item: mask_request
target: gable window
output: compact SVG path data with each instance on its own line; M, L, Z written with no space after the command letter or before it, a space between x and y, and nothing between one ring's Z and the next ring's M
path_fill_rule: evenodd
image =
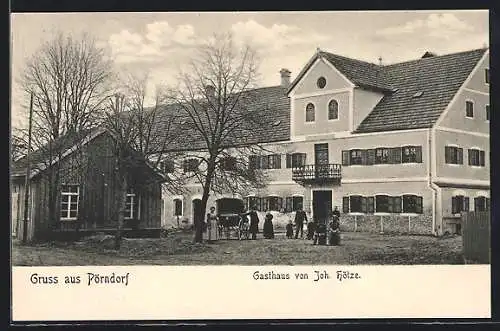
M485 83L488 84L490 83L490 73L489 68L486 68L485 71Z
M422 153L421 146L406 146L402 148L402 163L421 163L422 161Z
M61 185L61 194L60 217L61 220L76 220L78 216L79 194L79 185Z
M220 165L222 170L227 171L232 171L236 169L236 158L234 157L229 156L221 159L221 161Z
M486 117L486 121L490 121L490 105L486 105L485 107Z
M485 166L485 152L481 150L477 149L469 149L468 152L468 164L472 166Z
M315 107L312 103L308 103L306 107L306 122L314 122L315 120Z
M445 146L445 163L448 164L459 164L459 165L463 164L463 149L455 146Z
M469 211L469 197L466 197L462 195L452 196L452 214L458 214L462 212L466 212Z
M183 169L184 173L191 172L196 172L198 169L199 163L198 159L194 158L188 158L190 159L185 159L183 162Z
M390 197L386 195L377 195L375 201L375 211L378 213L388 213L389 211L389 203Z
M131 189L129 189L128 191L127 189L125 208L124 218L127 219L132 219L137 213L137 200L135 192Z
M349 163L352 165L362 165L363 163L362 150L351 150L350 153L350 158Z
M414 195L403 195L403 213L413 213L420 214L423 212L422 209L422 197L421 197Z
M466 101L466 117L469 118L473 118L474 116L474 106L472 101Z
M292 168L304 166L306 162L306 153L293 153L291 154L287 154L286 159L286 167L288 168Z
M325 77L319 77L317 81L317 84L318 88L323 89L326 85L326 81Z
M486 197L482 196L478 197L475 197L474 200L474 210L477 211L489 211L490 209L490 199Z
M175 168L174 161L172 160L165 160L161 162L160 163L160 168L163 173L173 173L174 171L174 166Z
M338 119L338 110L339 106L337 101L335 100L331 100L328 105L328 119L330 120L334 120Z
M183 203L182 199L178 198L173 200L174 208L173 207L174 215L175 216L182 216L183 214Z
M385 164L389 163L390 148L377 148L375 151L375 164Z

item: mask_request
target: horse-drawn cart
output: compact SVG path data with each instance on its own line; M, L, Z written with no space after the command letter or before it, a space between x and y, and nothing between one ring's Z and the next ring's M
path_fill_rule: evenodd
M239 199L223 198L217 201L218 219L218 230L219 238L225 238L227 239L236 238L240 240L245 239L249 239L249 224L248 217L243 215L244 209L244 204L242 200Z

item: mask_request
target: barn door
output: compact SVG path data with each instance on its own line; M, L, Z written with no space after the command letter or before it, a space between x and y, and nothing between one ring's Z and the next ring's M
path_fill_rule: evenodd
M12 229L11 227L12 236L15 237L17 236L18 222L19 216L18 218L19 206L19 194L18 192L14 192L11 196L12 200L11 201L11 211Z

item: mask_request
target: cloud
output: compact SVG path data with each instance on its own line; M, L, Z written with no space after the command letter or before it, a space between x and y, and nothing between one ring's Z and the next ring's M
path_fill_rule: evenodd
M454 14L448 13L434 13L429 15L424 19L419 19L407 22L404 24L398 26L388 27L375 32L376 35L384 37L394 37L412 34L421 34L428 37L447 39L454 37L460 34L474 32L474 28L458 18Z
M129 31L125 29L110 36L108 42L117 63L143 62L159 60L167 52L180 47L195 45L198 41L196 36L194 27L188 24L175 26L171 26L167 21L158 21L146 25L146 30L144 35Z
M274 24L269 27L267 27L253 20L249 20L245 22L238 22L232 25L231 29L235 41L242 43L248 43L256 47L256 48L275 52L283 50L290 46L305 45L315 45L315 43L323 42L329 40L330 37L318 33L305 31L296 26L283 24Z

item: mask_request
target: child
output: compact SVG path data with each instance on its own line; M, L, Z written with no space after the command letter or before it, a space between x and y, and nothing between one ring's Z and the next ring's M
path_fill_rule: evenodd
M286 236L288 239L292 239L293 237L293 227L292 220L289 220L288 224L286 226Z
M315 230L315 223L311 220L307 225L307 238L308 240L312 240L314 236Z
M313 244L316 245L326 245L326 244L327 237L326 239L327 232L327 228L325 223L323 222L319 222L319 224L317 224L317 226L316 230L314 234L314 240Z
M328 231L329 238L328 239L329 245L335 246L340 245L340 226L339 219L334 213L331 220L329 224Z

